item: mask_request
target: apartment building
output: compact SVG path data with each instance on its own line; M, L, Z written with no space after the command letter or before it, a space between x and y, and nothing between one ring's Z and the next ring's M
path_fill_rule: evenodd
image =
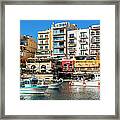
M77 54L82 57L84 58L85 57L89 55L89 29L80 29L78 32L78 44L77 42L78 46L77 49L78 47L77 51Z
M89 37L90 40L89 43L90 41L89 45L90 43L89 48L89 55L92 56L96 56L97 54L100 55L100 25L94 25L89 28L90 39Z
M53 42L52 40L53 44L53 54L55 57L56 55L58 59L62 59L62 57L67 57L68 52L67 49L67 42L68 44L67 37L67 31L74 30L72 29L77 29L76 25L72 24L71 24L68 22L61 22L63 23L58 23L54 24L53 22L51 29L53 33L53 40L52 38Z
M50 57L51 53L51 46L52 48L51 43L51 30L47 30L43 31L39 31L38 34L38 44L37 48L36 57L42 58L46 58Z
M76 25L75 24L71 24L68 22L62 22L60 23L52 24L51 28L49 30L41 31L38 32L38 45L36 55L36 57L50 58L51 57L56 58L62 60L63 57L70 58L70 59L76 56L78 56L82 59L84 59L88 57L93 57L93 59L96 59L96 55L99 54L100 56L100 25L94 25L84 29L78 29Z
M72 39L72 43L74 40L75 44L74 49L72 47L71 49L75 51L72 51L74 56L75 53L75 56L79 56L82 59L96 59L96 56L99 55L100 55L100 25L94 25L92 26L91 26L88 28L76 30L70 31L67 32L72 33L72 37L74 38L68 38L68 44L70 40L70 39L71 39ZM69 45L68 48L69 50Z
M77 39L78 34L78 30L70 30L72 31L68 31L67 34L67 48L68 58L70 58L70 59L74 57L77 53L77 46L79 46L77 42L78 42L78 37Z

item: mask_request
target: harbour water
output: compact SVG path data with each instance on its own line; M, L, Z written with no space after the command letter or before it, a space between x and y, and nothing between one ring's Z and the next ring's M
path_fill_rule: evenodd
M70 82L63 82L63 83L60 87L59 89L47 89L45 93L46 94L21 94L20 97L21 100L100 100L100 87L90 87L76 86L72 86L68 83Z

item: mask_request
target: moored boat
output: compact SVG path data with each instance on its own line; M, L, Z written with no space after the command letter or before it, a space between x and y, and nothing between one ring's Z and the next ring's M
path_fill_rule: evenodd
M97 81L73 81L69 84L72 86L78 86L91 87L99 87L100 85L100 81L99 80Z
M55 89L60 87L63 82L63 79L61 78L58 80L52 80L52 83L47 87L50 89Z
M43 81L41 84L38 84L38 79L36 78L29 78L31 79L26 79L20 82L20 93L23 94L44 94L46 90L48 87L48 85L44 85Z

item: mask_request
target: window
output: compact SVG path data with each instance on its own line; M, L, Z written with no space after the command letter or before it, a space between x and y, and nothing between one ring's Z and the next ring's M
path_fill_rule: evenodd
M65 67L67 67L67 64L64 64Z
M45 38L48 38L48 35L45 35Z
M42 64L41 69L46 69L46 67L47 66L43 65Z
M53 45L56 46L58 45L58 42L54 42Z
M55 40L64 40L64 37L55 37L57 38L52 38Z
M48 46L45 46L45 49L48 49Z
M64 49L60 49L59 52L62 54L64 54Z
M48 41L45 41L45 44L48 44Z
M55 53L59 53L58 49L54 49L53 51L54 55Z
M86 32L81 32L80 34L82 35L79 37L86 38L87 38Z
M95 34L94 31L91 31L91 35L94 35Z
M41 72L46 72L46 67L47 66L43 65L41 67Z
M96 35L100 35L100 31L96 31Z
M62 29L61 28L60 33L64 33L64 29Z
M40 46L40 49L43 49L43 46Z
M43 35L40 35L40 38L43 38Z
M74 43L74 40L71 40L68 42L73 43Z
M43 41L40 41L40 44L43 44Z
M70 34L69 37L72 38L74 37L74 34Z

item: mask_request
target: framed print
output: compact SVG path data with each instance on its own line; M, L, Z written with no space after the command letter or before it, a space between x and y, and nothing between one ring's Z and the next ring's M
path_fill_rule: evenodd
M119 53L119 1L79 1L13 1L5 1L1 2L1 79L1 118L4 119L99 119L119 119Z

